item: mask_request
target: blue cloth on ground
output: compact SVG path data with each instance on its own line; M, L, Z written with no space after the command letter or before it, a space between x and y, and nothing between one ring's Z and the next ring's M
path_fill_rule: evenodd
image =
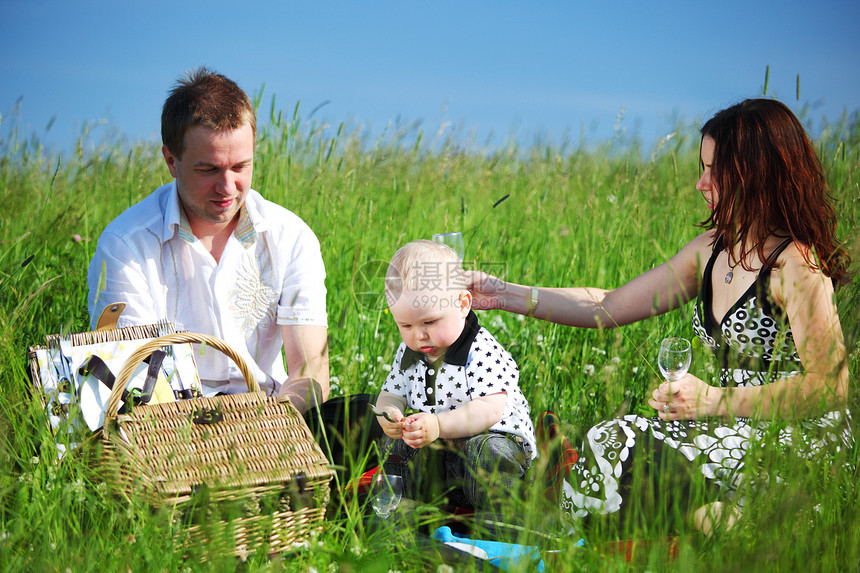
M484 550L488 554L490 563L504 570L510 570L521 560L527 559L538 563L536 571L544 571L544 565L538 547L485 540L476 540L454 534L449 526L443 526L436 529L432 534L433 538L445 543L450 542L469 544Z

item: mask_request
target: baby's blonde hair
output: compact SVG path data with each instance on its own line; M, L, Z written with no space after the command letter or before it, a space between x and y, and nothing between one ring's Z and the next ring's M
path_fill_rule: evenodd
M386 293L396 295L406 291L412 292L426 289L435 290L456 291L465 290L466 282L461 262L455 251L446 245L427 240L416 240L401 247L392 257L386 273L385 286Z

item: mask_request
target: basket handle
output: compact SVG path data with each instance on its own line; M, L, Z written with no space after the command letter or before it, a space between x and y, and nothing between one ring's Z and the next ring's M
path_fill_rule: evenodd
M132 375L139 364L154 351L164 346L185 343L203 343L222 352L234 361L240 370L250 391L255 392L260 391L260 386L244 359L238 354L224 341L216 337L192 332L180 332L166 335L153 339L139 347L127 360L117 376L108 401L106 411L106 418L114 418L118 415L119 405L123 392Z

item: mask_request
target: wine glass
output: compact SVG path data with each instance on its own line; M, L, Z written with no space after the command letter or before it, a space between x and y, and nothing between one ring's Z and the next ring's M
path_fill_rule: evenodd
M668 337L662 340L658 356L658 365L662 374L667 381L676 381L683 377L688 371L691 361L691 344L688 340L678 337Z
M401 500L403 491L403 482L401 476L389 474L377 474L374 478L372 483L371 496L372 505L375 512L379 517L386 518L397 508Z
M452 248L455 252L460 260L462 261L465 253L463 237L461 232L452 232L448 233L434 234L432 237L433 242L444 244Z

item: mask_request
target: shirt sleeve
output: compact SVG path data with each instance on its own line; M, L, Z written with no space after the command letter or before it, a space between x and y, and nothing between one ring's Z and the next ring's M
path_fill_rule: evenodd
M316 325L327 326L325 271L319 241L310 228L304 225L296 240L292 249L290 262L286 270L277 312L279 325Z
M519 372L516 363L508 352L493 338L479 335L472 347L467 366L467 376L470 386L469 390L471 399L509 391L509 389L518 387Z
M91 328L95 329L98 319L105 307L113 303L124 302L126 306L117 323L118 327L153 324L160 318L164 318L164 309L159 309L157 301L160 287L151 285L150 278L157 278L158 272L156 268L144 268L146 260L134 254L138 251L114 234L106 230L99 239L96 250L88 269L88 306Z

